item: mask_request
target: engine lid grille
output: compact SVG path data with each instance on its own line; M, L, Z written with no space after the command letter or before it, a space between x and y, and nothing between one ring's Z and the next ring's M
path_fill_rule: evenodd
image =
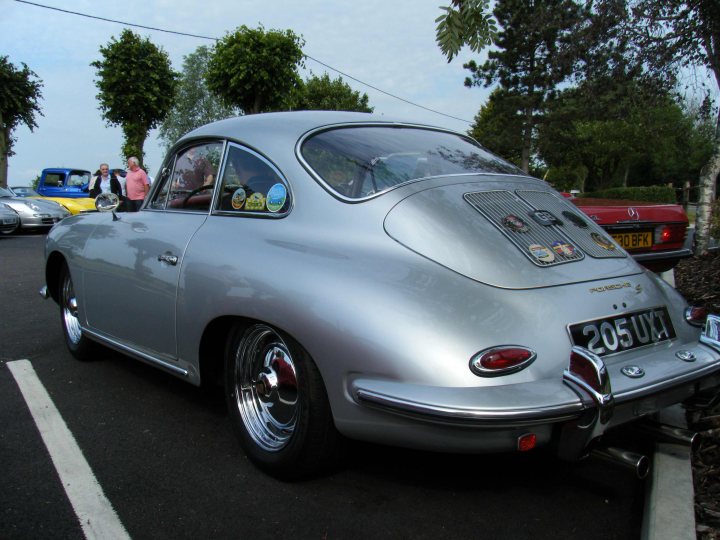
M588 218L579 214L552 193L539 191L518 191L514 193L503 190L465 193L463 198L491 223L533 263L538 266L545 267L574 262L584 259L586 253L595 258L624 258L628 255L598 226Z

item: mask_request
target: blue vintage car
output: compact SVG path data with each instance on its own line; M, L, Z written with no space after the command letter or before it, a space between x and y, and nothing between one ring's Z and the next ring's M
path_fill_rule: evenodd
M40 179L36 190L39 194L45 197L54 197L75 198L88 197L89 185L91 178L91 172L86 170L67 168L45 168L41 173Z
M230 416L246 454L260 467L284 478L309 474L333 462L345 437L402 446L454 452L518 452L545 446L564 458L578 459L605 445L605 434L620 426L647 421L668 405L715 395L720 385L720 318L695 309L655 274L644 269L604 230L544 182L493 155L465 134L359 113L299 112L244 116L211 124L187 134L171 149L140 212L114 215L108 212L71 216L54 227L46 240L46 295L57 301L66 345L78 359L101 356L96 344L109 346L194 384L214 382L224 385ZM98 196L98 208L112 211L114 194ZM609 450L641 467L642 459Z

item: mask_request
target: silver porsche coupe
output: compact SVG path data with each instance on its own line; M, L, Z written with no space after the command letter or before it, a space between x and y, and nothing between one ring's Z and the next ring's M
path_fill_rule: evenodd
M116 213L113 196L99 196L98 213L68 217L54 227L46 242L46 285L41 292L59 303L62 328L69 351L80 360L101 356L97 344L110 347L195 384L221 382L241 445L256 465L286 479L310 474L333 462L345 438L450 452L516 452L545 447L568 459L579 459L603 444L604 434L625 423L644 422L666 406L694 399L712 399L720 385L720 318L693 307L657 275L643 269L612 238L542 180L532 178L461 133L364 114L331 112L294 112L251 115L212 123L187 134L171 149L139 213Z

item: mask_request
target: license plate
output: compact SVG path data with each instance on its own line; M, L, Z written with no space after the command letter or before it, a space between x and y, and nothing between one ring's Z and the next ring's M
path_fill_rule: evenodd
M649 231L643 232L621 233L614 233L611 235L624 249L629 250L648 248L652 247L653 234Z
M666 307L659 307L651 309L570 325L569 329L573 345L581 346L600 356L613 354L673 339L676 335Z

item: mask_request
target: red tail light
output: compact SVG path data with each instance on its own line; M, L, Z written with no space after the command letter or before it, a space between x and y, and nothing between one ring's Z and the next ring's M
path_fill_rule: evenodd
M535 352L527 348L520 346L501 346L487 349L476 354L471 360L470 365L471 369L476 375L485 376L495 376L504 375L522 370L535 360L536 356Z
M687 231L687 223L674 223L665 225L656 229L656 234L655 243L679 243L684 242Z

